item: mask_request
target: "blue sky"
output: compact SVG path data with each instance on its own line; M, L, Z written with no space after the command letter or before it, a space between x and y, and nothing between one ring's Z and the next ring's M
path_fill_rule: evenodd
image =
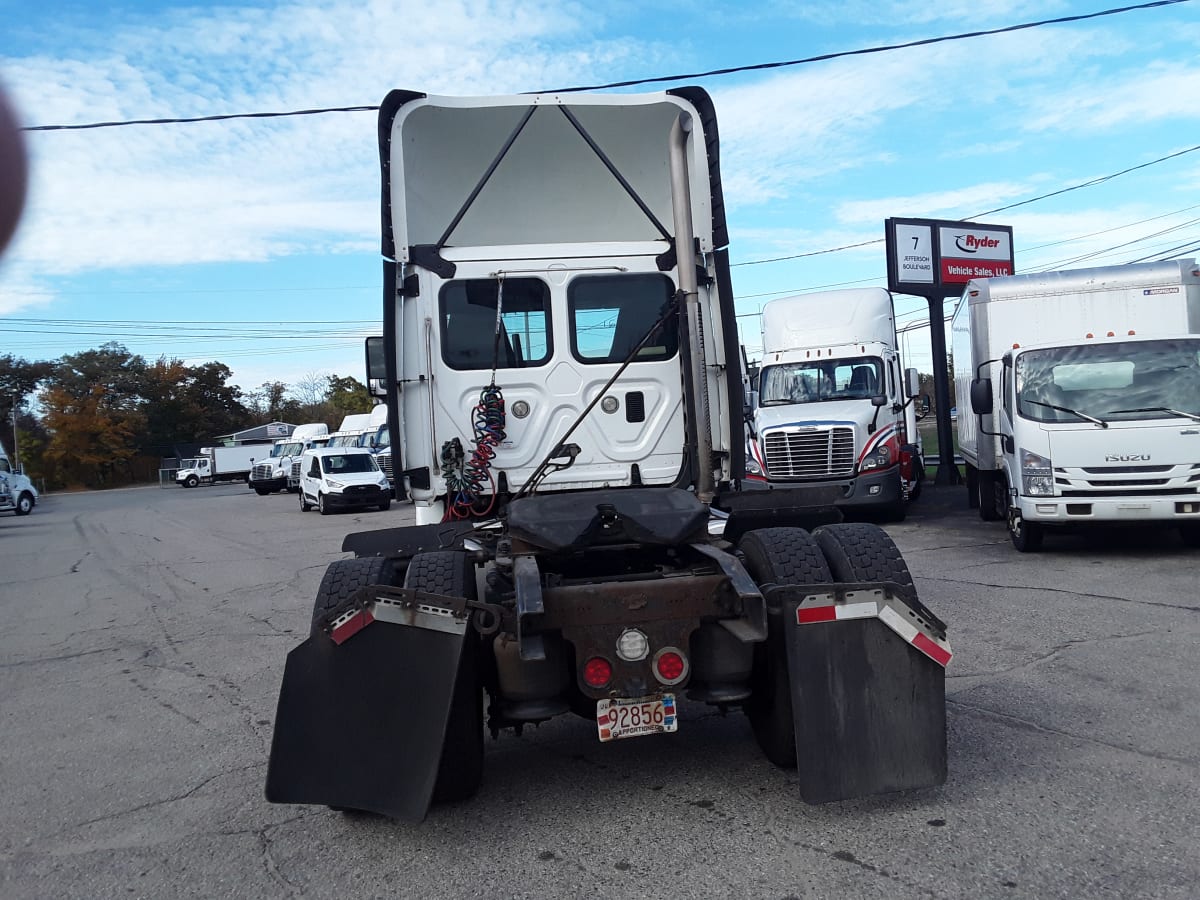
M960 219L1107 175L1200 145L1200 0L1075 23L779 69L692 80L712 93L718 114L735 290L750 355L761 341L756 311L770 298L828 287L887 285L883 243L777 262L749 264L880 239L888 216ZM115 339L147 357L226 362L243 388L334 373L362 376L361 336L377 332L381 306L376 117L367 112L284 119L27 133L33 171L25 219L0 268L0 352L47 360ZM553 0L248 2L225 6L162 2L104 4L0 0L0 74L27 126L376 104L394 87L444 94L504 94L778 61L1103 10L1116 2L946 0L936 3L800 0L745 4L643 0L590 5ZM1013 227L1017 271L1121 263L1200 246L1200 151L980 220ZM913 362L928 370L928 331L916 326L903 337ZM923 299L897 297L898 322L915 326L926 317Z

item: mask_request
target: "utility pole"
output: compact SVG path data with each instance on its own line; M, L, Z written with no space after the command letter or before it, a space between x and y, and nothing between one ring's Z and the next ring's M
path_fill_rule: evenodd
M19 464L19 451L18 442L17 419L18 404L15 400L12 407L13 448L13 455L12 462L13 470L16 471Z

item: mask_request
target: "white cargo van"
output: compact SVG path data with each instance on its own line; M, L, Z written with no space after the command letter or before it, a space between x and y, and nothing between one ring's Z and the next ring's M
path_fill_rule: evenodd
M327 447L305 451L300 459L301 470L299 501L301 511L306 512L316 506L323 516L337 509L375 507L384 512L390 507L391 493L387 478L378 467L374 455L369 449L354 447Z

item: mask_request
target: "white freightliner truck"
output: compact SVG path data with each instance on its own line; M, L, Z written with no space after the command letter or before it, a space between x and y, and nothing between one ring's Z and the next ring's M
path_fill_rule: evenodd
M176 483L183 488L193 488L203 483L210 484L223 481L248 480L255 459L269 456L272 444L262 443L230 446L205 447L200 449L198 457L188 461L194 464L179 469L176 475Z
M897 343L891 294L880 287L815 293L772 300L761 309L763 357L759 369L757 403L750 417L750 457L747 462L749 476L770 488L785 488L800 484L833 484L841 493L838 506L879 512L893 519L904 519L907 503L918 494L924 472L913 400L919 389L917 370L903 368Z
M250 488L254 490L261 496L280 490L294 490L298 482L292 479L293 464L299 460L302 453L312 447L315 438L328 436L328 426L324 423L308 423L297 426L289 437L275 441L268 457L258 459L250 473L249 480Z
M958 436L966 468L968 500L985 520L1005 519L1014 546L1022 552L1037 551L1049 530L1065 526L1174 523L1190 546L1200 545L1200 269L1189 259L993 278L969 282L952 319L952 344L958 406Z
M12 512L18 516L28 515L36 505L38 500L38 492L31 481L23 472L20 467L13 466L4 448L0 445L0 512Z
M745 709L763 752L780 766L796 767L801 797L820 802L941 783L945 777L945 626L919 602L905 563L887 535L873 525L840 523L830 488L796 489L811 500L806 527L756 528L764 493L738 491L745 470L741 370L729 270L715 113L703 89L682 88L664 93L438 97L395 91L381 104L379 131L383 173L383 377L371 377L388 404L395 472L414 501L418 525L350 534L317 590L310 637L288 655L275 723L265 792L273 802L322 804L421 821L432 800L467 799L481 784L484 736L574 712L601 742L688 729L698 704Z

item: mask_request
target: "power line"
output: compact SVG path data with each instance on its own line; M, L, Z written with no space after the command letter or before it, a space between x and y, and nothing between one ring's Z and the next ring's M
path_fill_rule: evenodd
M586 86L576 86L533 93L569 93L612 89L657 83L672 82L796 66L849 57L873 54L1008 33L1051 25L1072 23L1130 12L1170 6L1192 0L1154 0L1145 3L1000 27L915 40L907 42L840 51L791 60L735 66L694 73L657 76ZM292 111L225 114L190 117L172 117L106 121L93 123L26 126L24 131L64 131L147 125L184 124L241 119L258 119L308 116L332 113L378 111L380 107L376 104L305 109Z
M1102 176L1015 203L967 216L965 221L972 221L981 217L1043 200L1110 181L1120 176L1200 150L1200 145L1196 145L1135 166L1128 167L1117 172ZM731 264L731 267L784 261L840 251L885 242L883 237L854 244L797 254Z
M897 44L881 45L849 51L842 51L786 61L745 65L686 74L643 78L582 87L563 88L549 93L564 93L600 90L708 77L794 66L847 57L865 55L1012 32L1050 25L1076 22L1129 12L1167 6L1190 0L1157 0L1148 3L1104 10L1098 12L1053 18L990 29L916 40Z

